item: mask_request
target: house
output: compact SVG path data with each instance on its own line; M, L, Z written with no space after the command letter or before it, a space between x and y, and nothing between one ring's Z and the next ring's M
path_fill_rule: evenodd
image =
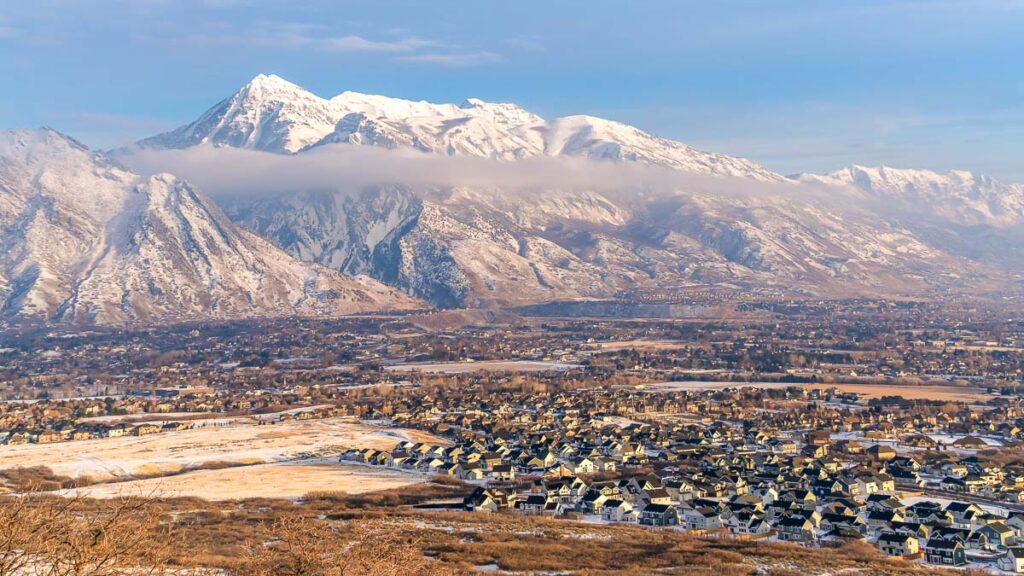
M891 532L880 535L875 544L881 551L890 556L903 557L914 555L920 551L920 545L917 537L903 533L894 533Z
M949 540L941 538L930 538L924 546L925 558L928 563L939 565L952 566L963 566L966 562L966 552L963 544L955 540Z
M867 452L873 459L884 461L891 460L897 457L897 451L890 446L881 444L877 444L868 448Z
M683 522L688 530L710 530L724 527L724 520L721 515L721 512L711 507L702 506L698 508L688 508L683 511Z
M22 445L30 442L30 434L24 431L12 431L6 436L4 443L8 445Z
M609 499L608 495L596 490L588 490L578 504L578 509L582 512L592 514L600 514L603 506Z
M539 515L544 513L547 505L547 499L545 495L539 494L530 494L525 499L517 500L515 504L515 509L517 513L532 515Z
M161 432L161 426L155 424L151 424L147 423L138 425L133 428L130 433L134 436L140 436L158 433Z
M664 504L652 504L647 505L642 509L638 518L640 524L650 526L656 526L660 527L669 526L674 526L679 524L679 517L677 509L670 505Z
M963 478L964 477L950 476L946 476L940 483L940 488L945 491L950 492L956 492L960 493L967 492L967 485Z
M479 487L469 496L464 499L464 509L476 512L497 512L499 508L498 502L494 499L489 491L481 487Z
M1002 522L997 521L986 524L978 528L977 531L984 534L990 544L1003 548L1017 544L1017 537L1013 529Z
M64 440L63 435L53 430L42 430L36 437L35 442L39 444L47 444L60 442Z
M641 492L641 498L650 504L670 505L672 502L671 496L667 490L663 488L651 488Z
M601 510L602 519L614 522L632 522L636 520L636 514L631 504L625 501L616 499L606 501Z
M797 542L810 542L816 540L817 536L814 525L811 521L804 517L797 515L785 517L778 523L779 537L781 540Z
M852 528L837 526L827 532L822 538L823 541L843 544L855 541L865 541L866 537L859 531Z
M1004 523L1016 532L1018 539L1024 536L1024 514L1020 513L1013 513Z
M974 550L987 551L991 550L992 546L989 541L988 537L984 532L978 531L970 532L964 544L968 550Z
M584 457L575 462L575 474L591 474L597 472L599 469L600 464L596 462L593 457Z
M866 534L868 530L867 523L861 517L854 515L850 515L830 513L822 514L822 518L820 526L823 531L830 532L836 529L852 529L862 534Z
M1013 546L1008 549L1005 555L1000 557L997 564L1000 570L1013 573L1024 573L1024 547Z
M111 438L125 436L129 434L131 429L128 425L124 423L120 423L112 427L107 430L107 436Z
M953 501L946 506L945 511L951 514L955 525L969 528L973 524L977 522L985 513L980 507L974 504Z
M454 475L458 478L465 480L483 480L485 473L485 471L479 462L470 463L469 462L456 464L454 470ZM431 462L436 462L439 460L436 459Z
M785 454L789 455L796 454L798 450L797 444L794 441L786 439L773 439L768 442L768 448L775 454Z
M515 480L515 468L510 464L505 463L492 466L490 470L490 475L493 479L507 482Z
M968 435L953 442L953 446L960 449L973 450L982 450L987 448L988 444L983 440L975 436Z

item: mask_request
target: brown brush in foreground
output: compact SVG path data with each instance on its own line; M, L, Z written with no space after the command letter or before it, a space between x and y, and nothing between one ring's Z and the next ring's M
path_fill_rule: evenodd
M37 576L110 576L128 573L141 576L163 572L166 560L169 542L167 531L153 502L146 499L128 498L111 500L100 506L79 497L62 497L25 495L0 497L0 576L32 575Z
M175 573L202 574L205 567L172 566L171 522L158 500L149 498L128 498L100 501L73 496L65 498L46 495L0 496L0 576L111 576L127 574L138 576ZM318 519L295 514L282 516L256 528L238 567L227 573L237 576L429 576L453 574L452 570L424 557L418 543L396 534L351 524L329 524Z
M296 515L281 517L266 527L262 537L263 543L251 546L238 572L242 576L436 576L455 574L451 569L423 556L418 542L407 540L392 532L355 525L343 532L335 526L313 519Z

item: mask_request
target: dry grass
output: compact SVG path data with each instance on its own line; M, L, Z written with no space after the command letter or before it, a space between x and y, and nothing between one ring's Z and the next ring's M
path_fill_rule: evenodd
M252 499L232 504L207 502L195 499L130 500L145 503L145 514L122 524L139 526L136 531L121 529L120 534L144 534L146 541L172 543L161 566L219 570L239 576L299 575L322 576L375 574L420 576L472 573L477 567L494 565L503 570L526 573L570 571L578 575L675 574L714 576L777 576L844 572L877 576L902 576L943 573L939 569L889 559L867 544L860 543L832 549L805 548L780 543L698 538L679 531L620 525L591 524L539 517L523 517L505 513L423 512L408 505L428 500L457 498L472 489L447 477L410 489L369 494L317 493L298 503L275 499ZM76 521L107 517L117 501L76 499ZM0 499L0 515L10 527L19 525L20 512L10 507L21 498ZM123 561L143 566L138 543Z
M44 491L53 491L81 486L90 483L89 478L73 478L56 474L49 468L45 466L31 466L29 467L17 467L0 470L0 481L11 491L15 492Z

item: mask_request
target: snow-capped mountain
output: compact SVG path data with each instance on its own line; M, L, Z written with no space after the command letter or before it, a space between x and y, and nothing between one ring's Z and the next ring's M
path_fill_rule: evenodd
M548 121L516 105L469 99L459 105L419 102L347 92L327 100L276 77L262 75L185 127L141 142L143 147L188 148L201 143L291 155L344 153L354 146L417 150L429 154L486 158L500 163L540 157L593 159L605 167L638 163L701 176L699 182L656 191L627 184L614 191L567 185L522 189L506 184L428 186L397 180L354 188L339 180L336 191L285 188L273 195L234 195L220 200L229 217L295 256L350 274L366 274L440 306L490 306L580 298L604 298L623 293L667 293L675 287L702 285L820 295L915 294L983 284L1003 285L1024 268L1024 252L1005 247L1024 245L1015 226L1021 212L1021 190L980 176L855 168L828 175L788 179L746 160L697 150L617 122L586 116L571 116Z
M369 278L349 278L331 270L297 260L266 241L228 221L219 208L189 184L167 173L142 178L69 138L49 129L0 132L0 317L6 320L33 319L107 324L257 316L302 315L332 316L391 307L415 307L419 303Z
M798 177L800 181L853 186L871 195L891 201L901 202L914 209L926 208L937 215L958 223L967 225L986 224L1003 226L1020 224L1024 217L1024 184L1002 184L992 177L967 171L952 171L942 174L927 170L901 169L886 167L867 167L855 165L822 176L805 174Z
M571 116L548 121L512 103L490 103L471 98L459 105L418 102L346 91L328 101L276 76L260 74L234 94L202 114L196 121L169 132L139 142L142 147L185 148L204 143L280 153L295 153L310 147L341 143L393 148L408 148L437 154L511 160L545 156L631 161L668 167L695 173L746 177L767 181L782 182L785 178L746 160L699 151L678 142L659 138L622 123L588 116Z
M195 122L172 131L143 141L144 145L171 148L182 148L205 142L277 152L295 152L316 142L334 127L338 119L333 107L327 101L275 76L259 75L229 98L219 103L199 117Z

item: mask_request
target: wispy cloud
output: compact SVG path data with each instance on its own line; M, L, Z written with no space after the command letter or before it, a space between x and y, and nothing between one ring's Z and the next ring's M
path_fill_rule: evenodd
M406 33L389 37L374 37L358 34L336 34L325 27L311 24L280 22L256 22L242 31L227 27L190 33L182 38L189 44L210 45L254 46L288 50L300 50L339 54L367 54L390 55L395 61L429 64L454 68L476 66L500 62L502 58L499 54L489 51L471 51L451 44Z
M414 37L407 37L394 40L372 40L356 35L347 35L343 36L323 38L315 42L323 49L336 52L368 52L397 53L411 52L422 49L442 46L441 43Z
M455 68L469 67L497 63L502 61L502 57L498 54L492 52L482 51L480 52L456 53L427 53L402 56L395 59L403 62L436 64L441 66Z

